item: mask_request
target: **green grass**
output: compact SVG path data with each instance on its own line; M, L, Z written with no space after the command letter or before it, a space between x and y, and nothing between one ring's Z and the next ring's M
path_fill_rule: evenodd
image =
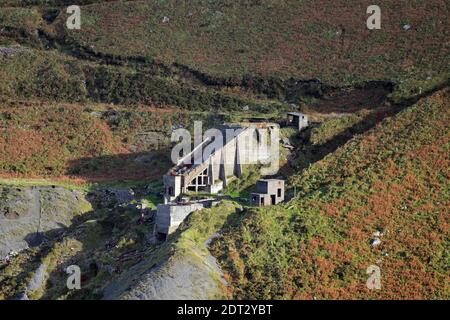
M227 200L225 200L217 206L210 209L205 209L191 214L185 222L183 227L180 228L180 234L175 244L175 248L188 251L193 247L201 248L201 252L208 255L208 251L205 245L206 240L207 240L217 232L220 231L230 216L235 213L236 208L241 206L235 202Z
M0 181L0 185L9 186L21 186L25 187L38 186L58 186L66 188L72 190L86 190L90 188L86 185L80 185L73 183L69 181L62 181L47 179L37 179L15 178L2 178Z
M445 72L438 74L431 74L433 75L419 77L415 76L401 81L395 91L392 93L391 98L394 102L400 102L405 99L412 98L419 95L423 94L436 88L444 85L448 85L450 77L450 72Z
M36 186L57 186L72 190L90 191L108 188L114 188L125 189L133 187L136 188L143 188L150 186L153 193L161 191L160 181L138 180L108 181L103 182L85 183L77 184L70 180L64 181L52 179L41 179L11 178L2 178L0 181L0 185L7 186L29 187ZM156 204L161 201L153 194L142 198L149 204Z
M176 0L154 1L83 1L83 31L66 31L64 12L49 26L42 19L43 8L30 6L64 6L68 1L9 0L1 3L0 20L0 46L21 44L25 50L12 56L0 56L0 90L3 99L22 99L17 104L3 106L0 116L1 173L13 176L45 176L49 179L1 179L0 184L19 185L53 185L86 190L105 187L143 187L150 184L141 171L124 174L119 169L135 169L133 162L122 162L116 157L122 147L131 145L140 131L154 129L169 134L173 123L191 129L192 120L201 119L212 126L223 121L238 121L247 117L277 118L290 107L283 100L295 101L308 107L318 101L313 95L318 89L305 89L296 80L319 79L324 86L345 87L374 80L392 82L397 85L391 96L392 102L401 103L448 82L449 72L444 42L447 38L445 0L417 2L384 0L379 3L385 13L382 30L368 31L364 23L365 3L352 4L339 0L331 7L323 1L270 0L233 2L197 0L180 5ZM448 96L440 93L383 122L366 134L357 136L339 149L334 149L353 136L352 130L362 132L376 123L383 110L362 111L345 117L325 121L321 127L312 131L312 144L302 149L298 167L308 169L296 173L288 182L298 190L298 197L286 205L250 211L238 218L233 214L236 204L230 203L191 214L176 242L164 244L153 260L158 262L176 249L198 259L200 265L208 252L203 242L225 225L226 233L214 246L214 251L227 272L233 297L241 298L448 298L448 288L441 288L445 281L448 241L447 216L441 212L448 200L449 188L446 173L448 166ZM72 229L70 234L87 248L74 258L87 264L92 256L112 265L126 249L139 249L147 227L131 225L136 217L130 212L101 213L84 224L86 235ZM368 293L364 286L366 266L385 258L383 291ZM95 173L97 178L110 177L111 182L75 184L51 177L67 174L68 162L86 157L91 158L69 173L84 176ZM92 279L86 292L71 296L58 287L35 297L97 297L109 276L103 272ZM232 181L225 192L233 198L247 198L259 175L245 170L244 179ZM128 105L118 111L118 119L93 119L88 109L96 102ZM58 258L69 258L62 254L65 244L52 243L46 252L29 251L30 259L43 257L55 268ZM170 111L167 116L137 108L142 104L162 107L175 105L191 112ZM371 234L379 228L389 231L383 239L383 249L373 251L370 246ZM21 113L17 105L25 104L24 99L49 101L53 106L33 105ZM98 249L108 237L103 232L112 236L119 246L107 252ZM48 44L36 34L38 29L55 43L55 49L43 50ZM168 163L160 159L152 164L159 176ZM152 194L142 200L152 208L160 201ZM74 106L59 107L53 104L68 101L82 105L84 112ZM5 290L18 287L23 279L12 277ZM8 275L22 272L17 264L8 267ZM412 23L413 29L404 31L401 23ZM52 269L58 279L64 277L62 270ZM161 23L163 16L171 17L168 24ZM10 5L31 7L25 8L3 8ZM241 112L243 105L249 105L249 112ZM288 129L282 133L296 139ZM19 262L29 264L20 256Z
M161 181L159 180L152 183L151 182L148 186L151 191L151 193L150 193L142 198L141 197L141 202L146 205L149 209L154 210L156 210L158 204L163 203L163 199L157 195L157 193L162 192L164 192L164 187Z
M6 72L0 85L6 95L76 101L87 100L120 103L147 103L170 104L197 110L211 110L217 108L237 110L247 104L256 112L259 98L284 100L296 92L296 85L287 79L307 80L319 78L323 84L337 87L359 84L374 80L392 82L399 86L394 98L415 95L448 78L449 71L443 44L449 33L440 21L445 20L442 0L434 0L425 4L394 4L388 1L379 4L385 13L382 30L368 31L359 19L345 19L350 16L360 16L366 9L363 4L335 4L339 11L331 10L327 4L315 5L310 1L289 0L281 3L270 0L252 3L243 0L227 4L200 0L180 6L174 0L148 3L139 1L127 2L96 3L82 8L85 24L82 32L66 30L64 12L50 26L43 22L36 8L10 8L2 10L3 26L23 31L26 35L14 34L1 41L10 43L13 39L41 50L46 44L34 34L39 27L51 38L58 42L62 53L69 52L75 55L85 55L87 47L96 54L96 61L111 60L121 65L97 66L86 61L77 61L47 51L43 54L34 53L27 58L20 57L1 61L7 71L11 68L16 72ZM218 85L226 89L241 87L257 94L256 99L249 99L244 93L228 94L205 85ZM410 21L414 27L410 30L404 31L398 21ZM194 72L188 75L173 63L184 66ZM126 60L141 57L142 65ZM168 24L161 23L163 16L171 17ZM35 74L46 74L46 84ZM308 94L301 93L301 100L308 99ZM309 21L311 16L317 17L314 22ZM433 79L426 80L430 73Z
M230 179L231 180L228 184L225 190L225 194L229 196L237 201L243 202L249 205L250 197L250 193L255 186L257 181L261 178L260 170L262 165L242 165L242 177Z
M4 26L15 27L13 26L22 27L26 27L27 23L33 21L37 21L39 16L37 10L30 8L2 8L0 15L0 26L6 27Z
M0 88L4 98L15 98L36 99L54 102L59 101L82 103L94 102L99 103L129 104L133 105L142 104L161 106L174 106L195 111L207 111L218 110L222 112L239 112L246 104L252 111L262 113L273 112L277 109L286 108L285 104L272 100L268 100L263 96L259 99L239 93L220 91L213 87L200 86L180 78L177 72L163 71L159 70L155 67L143 65L136 68L128 66L102 65L70 57L56 50L43 51L34 49L27 49L12 56L0 56L2 67L0 71Z
M325 144L330 141L337 136L344 133L348 129L356 125L364 119L370 112L362 110L364 111L357 112L350 115L345 115L334 118L327 119L321 123L319 127L312 129L310 142L314 145L321 145Z
M449 128L448 90L443 90L386 119L374 128L358 136L307 169L292 176L288 182L297 188L297 197L282 205L252 210L246 213L241 222L229 226L223 236L213 243L213 251L231 280L229 288L234 298L245 299L448 299L449 291L445 283L449 241L447 205L448 201ZM382 289L372 291L365 288L367 267L374 264L380 266L382 274ZM375 248L371 246L376 231L382 231L381 245Z

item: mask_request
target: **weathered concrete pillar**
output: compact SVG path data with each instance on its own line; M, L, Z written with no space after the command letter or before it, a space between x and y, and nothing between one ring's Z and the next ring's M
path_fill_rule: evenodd
M225 154L225 148L222 148L221 153L220 168L219 175L219 179L221 179L223 183L223 187L224 189L227 185L226 169L225 162L226 161Z
M214 172L213 157L210 157L209 161L208 172L208 184L210 185L214 184L215 180Z
M240 149L240 145L239 141L240 137L236 137L235 150L234 170L234 175L239 178L242 177L242 166L240 154L241 150Z

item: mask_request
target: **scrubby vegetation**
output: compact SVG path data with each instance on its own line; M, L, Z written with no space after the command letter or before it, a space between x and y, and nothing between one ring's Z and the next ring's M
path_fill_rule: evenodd
M39 247L27 249L10 263L5 264L0 262L0 299L17 298L22 292L27 292L28 297L34 299L97 299L103 297L104 289L111 283L125 275L128 283L138 280L136 277L150 270L152 265L163 263L170 257L182 263L188 263L193 268L198 269L200 274L211 271L209 253L207 246L208 239L221 229L223 225L240 218L235 214L239 205L230 201L225 201L217 207L194 212L175 235L163 244L147 242L152 236L153 224L152 220L142 221L137 211L123 206L107 208L98 208L75 219L72 226L64 231L57 230L46 233L47 242ZM75 262L83 271L82 290L68 290L66 286L67 274L64 269ZM25 290L40 265L46 265L44 280L37 290ZM211 274L211 280L217 289L209 293L211 297L221 298L221 274ZM147 261L142 270L127 276L128 269L140 261ZM118 291L117 296L125 293Z
M63 175L67 173L69 161L74 159L123 153L127 150L116 142L109 128L95 118L84 112L80 108L58 107L46 108L42 106L34 106L21 108L3 108L1 115L0 161L1 165L0 170L4 173L15 173L29 176L35 174Z
M411 299L426 298L449 299L447 266L449 257L448 211L449 124L448 89L419 102L382 122L373 129L353 139L335 152L290 179L290 185L297 187L297 197L285 205L249 211L240 224L228 226L224 235L213 244L215 254L221 261L230 278L231 297L240 298L316 298L320 299L339 298L358 298ZM368 290L366 268L374 264L381 268L381 290ZM382 244L374 245L375 238L379 238Z
M257 110L259 99L274 99L298 102L307 97L318 97L331 88L367 83L371 81L384 81L398 86L397 97L417 94L448 78L449 70L444 58L448 48L445 9L448 5L445 1L436 0L420 3L382 1L379 5L383 8L383 29L370 31L365 27L366 3L359 3L349 6L340 1L332 7L316 1L236 1L232 3L200 0L181 5L171 1L110 1L107 5L102 1L82 1L82 30L66 30L65 25L67 15L64 9L65 1L32 2L36 7L17 7L28 3L20 2L3 4L0 22L3 31L0 36L0 43L21 44L45 51L46 62L36 53L28 57L3 58L3 64L12 64L20 69L32 66L29 80L18 83L3 79L12 95L78 101L84 99L101 102L130 103L138 102L176 105L191 109L211 110L217 108L236 110L245 105ZM32 72L46 72L46 84L42 83L44 78ZM64 55L59 58L48 49L54 49ZM256 99L248 99L247 90L256 95ZM280 106L278 101L271 108ZM77 59L68 59L68 54ZM45 90L38 90L40 84Z
M170 168L170 133L179 126L192 130L193 121L203 121L203 130L225 122L261 119L280 121L287 110L309 113L312 126L301 133L284 127L281 134L297 147L293 151L281 148L280 174L289 177L287 194L296 196L286 204L265 208L243 208L229 200L217 207L193 213L171 240L160 246L149 240L154 221L143 221L131 202L124 206L99 206L72 221L71 227L47 234L49 241L39 247L27 249L7 264L0 263L0 299L17 297L41 265L47 266L45 286L32 292L30 298L99 299L110 281L123 277L124 290L164 259L176 256L202 272L210 259L206 242L220 234L211 247L226 273L226 297L243 298L323 299L336 298L427 298L448 299L449 232L448 228L449 186L449 113L448 14L448 0L410 1L377 1L382 10L382 30L368 30L365 25L367 2L308 0L241 0L145 1L85 0L76 2L82 6L82 31L65 28L67 0L4 0L0 5L0 183L18 186L57 185L92 192L100 188L131 187L144 189L141 201L153 210L160 200L161 184L154 181ZM225 193L243 204L259 176L255 167L245 169L243 179L231 181ZM66 292L64 267L75 261L86 271L81 292ZM372 264L381 267L382 289L370 291L366 286L366 268Z
M162 106L175 106L196 111L217 109L226 110L240 110L245 104L255 110L259 108L257 102L244 98L232 93L223 93L210 89L204 89L180 82L174 81L171 77L152 73L145 69L139 70L116 66L102 66L70 58L53 51L47 52L20 49L17 53L11 56L5 55L0 55L0 61L2 65L0 87L4 97L15 98L29 98L55 101L84 102L100 102L120 104L152 104ZM281 103L273 103L276 107Z
M168 149L170 145L170 135L174 127L192 128L194 120L198 121L202 120L205 130L229 118L227 114L190 113L174 108L160 108L136 106L131 109L120 106L90 104L78 105L63 103L18 102L4 101L0 106L0 175L4 177L43 177L52 178L66 176L88 180L147 179L167 170L170 165Z
M96 4L84 7L83 13L87 22L83 31L68 32L67 36L80 45L93 45L96 52L122 56L145 56L168 64L177 63L199 71L213 78L228 78L235 81L246 75L259 75L283 78L291 77L305 79L319 78L325 82L340 85L376 79L402 79L413 74L425 79L428 72L439 73L444 65L440 64L440 58L448 48L444 43L448 35L445 13L449 3L437 0L424 3L405 1L381 1L377 3L383 9L383 25L381 30L369 31L365 25L367 2L356 2L351 5L344 1L337 1L331 6L325 1L275 1L271 0L255 1L192 1L183 5L171 0L167 1L152 1L114 2L108 5ZM402 29L405 24L412 25L409 30ZM170 19L167 23L162 22L164 15Z
M119 287L126 288L131 286L131 290L122 294L113 294L107 297L111 298L118 297L128 299L145 298L182 299L214 299L223 298L223 281L220 269L215 262L208 249L209 242L219 232L223 225L239 219L237 209L241 207L236 203L231 201L224 201L216 207L194 212L189 216L176 233L169 237L168 241L156 250L154 254L131 270L122 277L123 282ZM156 268L151 269L152 265Z

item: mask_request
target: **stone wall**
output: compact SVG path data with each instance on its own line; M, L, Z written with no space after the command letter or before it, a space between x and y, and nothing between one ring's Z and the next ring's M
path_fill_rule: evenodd
M170 234L176 230L181 223L191 212L202 209L204 207L200 204L185 204L181 205L173 204L159 204L157 208L156 221L156 232L160 234Z

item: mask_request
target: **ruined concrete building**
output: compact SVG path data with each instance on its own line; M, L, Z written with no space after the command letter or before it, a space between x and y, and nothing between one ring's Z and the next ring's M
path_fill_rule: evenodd
M288 126L292 126L299 130L300 131L307 127L308 127L308 116L305 114L294 112L291 112L287 113L287 124Z
M188 154L178 161L178 164L174 167L163 177L163 181L165 188L165 203L173 201L182 194L201 191L213 194L222 190L227 184L229 178L233 176L240 177L242 174L242 164L255 164L259 163L266 164L270 163L272 155L278 155L278 148L279 138L278 133L279 125L272 123L246 123L237 125L225 125L220 128L223 141L220 148L214 150L211 154L206 156L202 151L211 146L214 142L210 138L205 139Z
M284 180L278 179L262 179L257 182L256 187L256 192L251 194L251 204L257 206L261 206L274 205L284 201L284 197L285 189Z
M158 205L156 217L156 234L161 238L175 231L180 223L192 212L206 207L210 203L204 202L186 202L180 201L180 196L187 193L198 192L217 193L227 186L229 178L233 176L241 177L244 164L250 165L260 163L266 166L270 164L269 168L265 168L268 174L274 174L278 170L279 124L265 123L242 123L238 125L224 125L218 129L214 138L206 137L190 152L177 161L177 165L170 170L163 178L165 190L164 199L164 204Z

